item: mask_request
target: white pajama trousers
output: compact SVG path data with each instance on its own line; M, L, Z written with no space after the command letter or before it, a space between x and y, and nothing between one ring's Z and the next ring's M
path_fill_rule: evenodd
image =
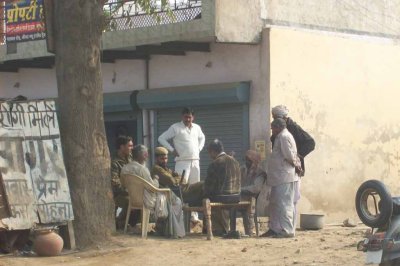
M185 170L185 174L184 178L183 183L187 183L192 184L196 183L200 181L200 171L199 160L180 160L175 162L175 171L180 175L182 175L183 170ZM198 213L196 212L192 212L191 215L191 220L198 220Z
M274 232L279 234L283 233L288 234L293 234L293 236L295 232L294 223L294 208L295 186L295 182L287 183L272 187L271 190L269 209L269 229L273 230Z

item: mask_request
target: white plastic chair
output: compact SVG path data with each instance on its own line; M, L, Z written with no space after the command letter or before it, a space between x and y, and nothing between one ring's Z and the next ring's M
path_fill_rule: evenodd
M144 204L144 191L165 193L168 201L170 200L170 196L171 190L166 188L161 189L154 186L150 183L144 179L138 176L129 174L122 174L121 177L121 181L124 187L127 188L129 197L129 202L125 224L124 229L124 233L126 233L129 219L130 215L132 209L136 209L141 210L142 216L142 222L141 220L142 228L142 238L147 238L148 227L149 223L150 213L150 209L147 209Z

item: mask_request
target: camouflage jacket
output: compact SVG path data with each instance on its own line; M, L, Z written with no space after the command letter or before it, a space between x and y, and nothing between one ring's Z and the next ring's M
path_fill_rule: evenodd
M125 165L132 161L131 155L127 158L125 158L121 157L117 155L112 159L111 166L111 183L114 196L114 197L121 194L127 195L127 191L126 190L121 184L120 178L121 170Z

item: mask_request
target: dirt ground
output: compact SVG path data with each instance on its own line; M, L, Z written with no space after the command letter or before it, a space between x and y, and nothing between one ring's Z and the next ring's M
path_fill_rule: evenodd
M124 235L120 233L112 237L111 241L90 250L65 253L56 257L24 257L16 255L6 255L0 256L0 266L21 266L72 265L76 266L83 265L169 265L308 265L364 265L364 253L357 251L356 246L358 241L362 240L367 228L361 225L354 228L344 227L338 225L327 225L320 231L304 231L298 230L295 238L291 239L249 238L244 238L237 240L226 239L215 237L213 241L207 241L205 236L200 234L192 234L182 239L175 240L152 236L145 240L136 235Z

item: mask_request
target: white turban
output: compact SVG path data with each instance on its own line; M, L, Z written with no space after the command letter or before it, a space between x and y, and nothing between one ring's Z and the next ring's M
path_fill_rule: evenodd
M282 105L279 105L272 108L272 114L274 118L284 118L288 116L289 111L286 106Z

